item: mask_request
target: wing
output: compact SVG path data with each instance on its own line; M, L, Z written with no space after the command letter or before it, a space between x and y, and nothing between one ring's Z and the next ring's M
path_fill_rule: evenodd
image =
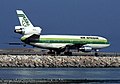
M5 44L14 45L21 45L26 46L26 44L21 42L9 42L11 43L7 43Z

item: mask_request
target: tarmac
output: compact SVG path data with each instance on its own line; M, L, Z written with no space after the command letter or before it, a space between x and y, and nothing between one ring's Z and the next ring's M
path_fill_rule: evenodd
M47 55L48 50L44 49L36 48L9 48L7 49L0 49L0 55L38 55L43 56L41 55L48 56L48 53ZM96 54L93 52L88 52L86 53L82 52L78 52L73 50L72 53L73 53L72 56L93 56ZM98 54L100 57L103 56L120 56L120 53L118 52L98 52ZM62 56L64 56L63 53Z

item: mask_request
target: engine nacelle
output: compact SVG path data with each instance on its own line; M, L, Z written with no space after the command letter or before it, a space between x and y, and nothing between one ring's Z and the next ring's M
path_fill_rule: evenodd
M24 35L28 35L33 34L40 35L41 31L41 28L39 27L27 27L19 26L15 26L15 30L14 31L15 33L19 33Z
M15 26L15 28L14 32L17 33L22 34L24 27L20 26Z
M91 52L92 50L93 49L89 46L84 46L78 49L81 51L84 52Z

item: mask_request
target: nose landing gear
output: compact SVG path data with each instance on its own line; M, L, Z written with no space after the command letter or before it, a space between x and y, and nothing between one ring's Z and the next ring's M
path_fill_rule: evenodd
M99 56L98 53L99 50L97 49L95 49L95 56Z

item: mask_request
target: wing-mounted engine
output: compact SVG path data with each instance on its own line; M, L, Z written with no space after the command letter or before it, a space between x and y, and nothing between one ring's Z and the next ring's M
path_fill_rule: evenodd
M91 52L92 51L92 47L88 46L83 46L79 48L80 51L85 52Z
M32 28L20 26L15 26L15 28L14 32L17 33L25 35L36 34L36 35L40 35L41 31L41 28L39 27L32 27Z

